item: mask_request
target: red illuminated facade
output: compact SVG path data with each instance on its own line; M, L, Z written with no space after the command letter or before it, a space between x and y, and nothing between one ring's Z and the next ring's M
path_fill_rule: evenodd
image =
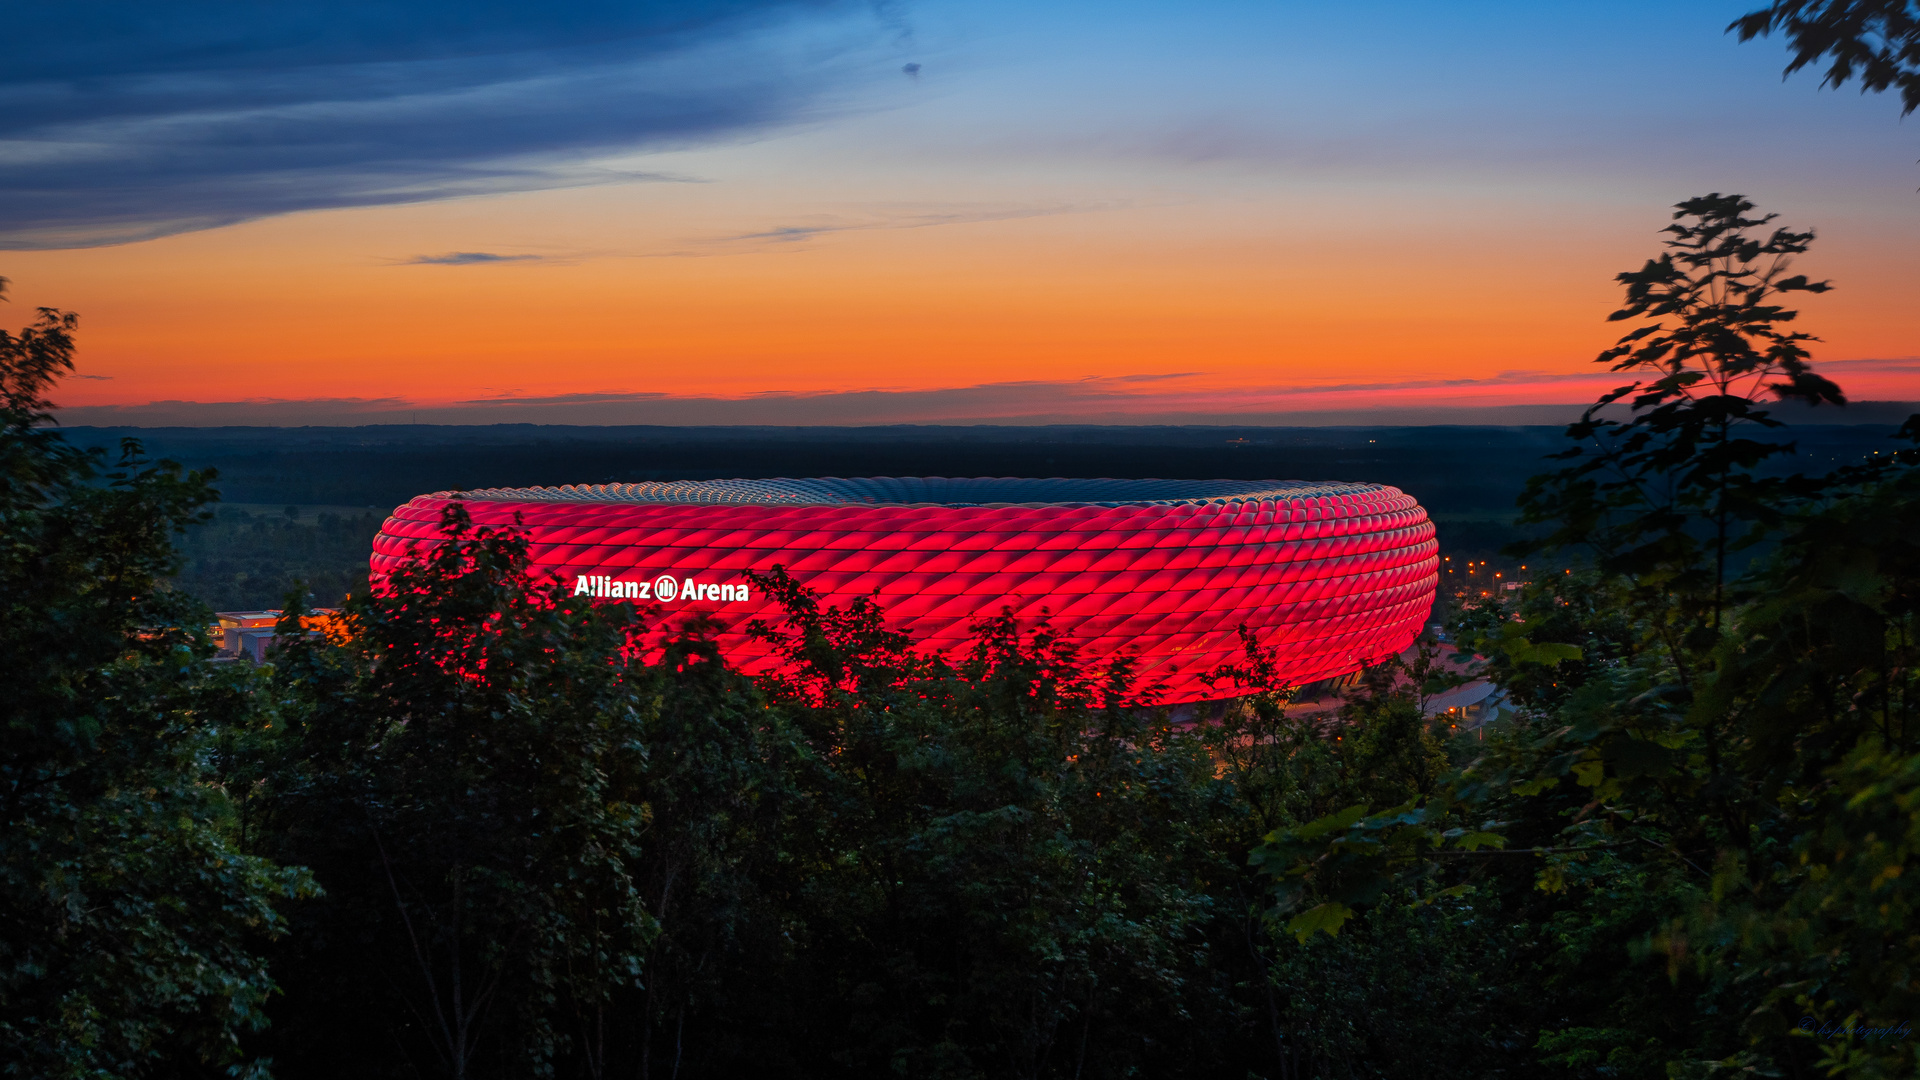
M741 573L782 567L833 605L872 595L894 624L926 647L950 650L968 643L970 625L1007 608L1028 620L1045 615L1097 661L1128 651L1140 657L1143 676L1164 681L1174 703L1223 696L1199 676L1241 655L1235 628L1245 623L1280 654L1283 675L1299 684L1352 671L1365 660L1400 652L1419 634L1438 585L1435 534L1422 507L1396 488L1370 484L1220 481L888 478L600 484L595 486L474 491L462 496L476 524L520 527L529 538L536 570L560 579L570 592L655 610L663 634L686 613L704 613L723 628L719 641L730 659L749 673L771 670L777 659L743 633L749 618L777 619L780 611ZM451 493L421 496L394 511L375 541L372 568L379 574L439 538L438 523Z

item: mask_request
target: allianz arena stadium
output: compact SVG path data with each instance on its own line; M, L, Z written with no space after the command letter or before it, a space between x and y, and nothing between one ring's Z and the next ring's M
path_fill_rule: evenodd
M1236 629L1244 623L1277 652L1283 677L1300 684L1353 672L1365 662L1403 651L1419 633L1435 597L1438 565L1433 527L1415 499L1388 485L1325 482L881 477L663 482L483 490L420 496L394 511L376 539L370 568L379 576L438 540L442 510L460 497L477 525L520 528L528 537L535 571L557 577L573 594L654 610L663 636L688 613L705 614L721 627L718 642L731 661L752 674L776 669L780 659L743 632L752 617L777 621L780 611L742 572L785 570L831 605L870 595L921 647L959 654L977 621L1009 609L1024 620L1048 619L1096 663L1126 652L1138 656L1143 679L1163 683L1172 704L1226 696L1200 677L1243 656Z

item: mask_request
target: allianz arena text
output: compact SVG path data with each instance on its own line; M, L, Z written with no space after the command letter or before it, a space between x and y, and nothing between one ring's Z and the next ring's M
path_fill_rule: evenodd
M441 512L457 496L480 526L517 527L528 537L535 572L555 577L573 594L652 610L662 638L688 614L703 614L719 627L718 642L731 661L751 674L777 669L781 659L744 632L750 618L777 620L781 611L744 573L781 567L832 605L869 595L924 648L953 652L970 643L973 624L1008 609L1027 622L1045 617L1097 664L1125 652L1138 656L1142 677L1164 682L1170 703L1224 696L1200 677L1242 656L1236 628L1244 624L1278 652L1281 676L1298 684L1339 675L1406 648L1419 633L1434 599L1439 573L1433 527L1415 499L1388 485L1332 482L970 478L826 478L668 482L487 490L419 496L394 511L375 540L372 570L383 574L440 538Z

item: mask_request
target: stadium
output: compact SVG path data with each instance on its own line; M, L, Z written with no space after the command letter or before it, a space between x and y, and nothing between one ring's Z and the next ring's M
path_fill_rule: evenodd
M536 573L557 578L573 594L652 610L661 636L695 612L714 620L724 654L748 673L775 670L780 659L743 632L752 617L776 620L781 612L743 573L781 567L831 605L870 595L921 647L957 653L978 621L1008 609L1025 621L1045 617L1097 663L1128 652L1138 657L1142 677L1165 684L1165 700L1176 703L1223 697L1201 677L1242 655L1236 628L1244 624L1277 651L1281 676L1297 685L1344 674L1409 646L1427 618L1438 583L1434 529L1416 500L1389 485L1331 482L969 478L826 478L661 482L483 490L419 496L394 511L376 539L371 569L381 576L439 539L442 512L457 497L478 525L518 528L527 536Z

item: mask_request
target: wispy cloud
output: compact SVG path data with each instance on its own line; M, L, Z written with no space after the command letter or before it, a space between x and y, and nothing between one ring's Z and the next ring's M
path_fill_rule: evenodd
M1339 394L1370 392L1484 388L1520 386L1546 387L1558 384L1586 384L1600 382L1615 384L1633 382L1631 375L1595 369L1590 371L1570 373L1557 373L1523 370L1501 372L1491 376L1475 377L1410 379L1357 383L1310 384L1289 387L1275 392L1291 395Z
M1090 376L1080 381L1083 383L1105 382L1119 385L1151 383L1190 379L1205 376L1206 372L1178 372L1174 373L1136 374L1113 376Z
M873 228L879 226L865 225L844 225L783 226L760 232L746 233L723 238L726 241L746 241L763 240L778 243L788 243L802 241L824 234L862 228Z
M0 50L0 249L72 247L126 242L305 209L402 203L482 193L666 177L588 167L593 156L692 144L755 132L806 118L873 51L884 51L885 28L859 4L802 0L560 0L547 4L476 4L462 0L345 0L323 5L214 0L155 9L129 0L72 0L61 4L12 4Z
M1013 220L1062 214L1099 212L1129 205L1118 203L917 207L879 206L802 225L789 225L690 240L680 249L641 251L612 249L575 251L556 254L524 254L506 255L489 252L453 252L390 260L395 265L468 265L514 261L574 262L598 258L698 258L741 254L808 241L820 236L845 232L925 228ZM683 177L660 177L664 180L695 182Z
M465 399L456 404L467 406L508 406L602 404L647 401L669 398L668 394L651 392L610 392L588 392L538 396L505 395L486 398Z
M420 255L402 261L402 265L426 265L457 266L545 260L545 256L530 254L518 254L510 255L487 252L451 252L439 255Z
M1126 204L1110 202L1088 203L1001 206L875 207L844 216L828 215L812 223L783 225L708 239L705 243L721 245L754 244L792 244L835 233L858 231L914 229L1005 221L1068 214L1097 212L1121 208Z
M1864 374L1905 375L1920 374L1920 356L1894 359L1863 359L1817 362L1815 368L1821 372L1844 374Z

